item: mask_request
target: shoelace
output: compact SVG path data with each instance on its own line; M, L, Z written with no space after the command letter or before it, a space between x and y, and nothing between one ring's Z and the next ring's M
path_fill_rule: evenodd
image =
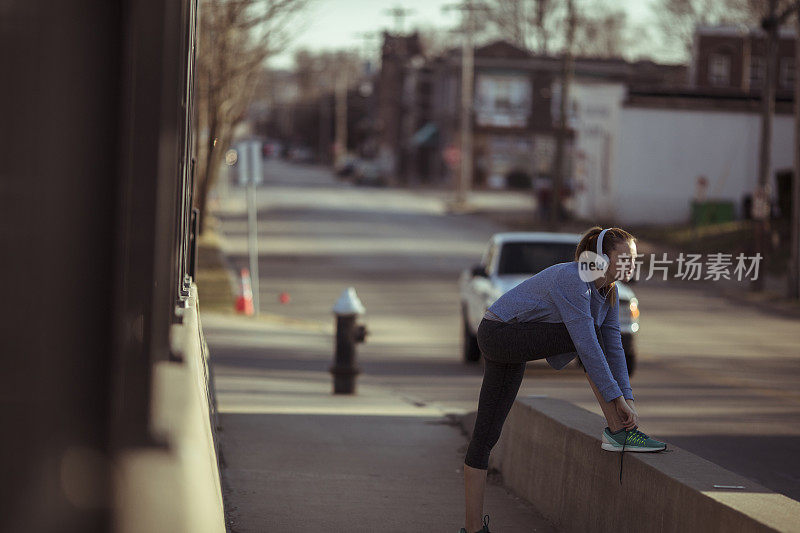
M622 472L623 458L628 436L628 431L626 428L625 433L625 439L623 442L623 446L622 451L620 455L620 468L619 477L620 485L622 485Z
M638 426L634 426L632 430L625 429L625 439L623 443L623 447L620 456L620 486L622 483L622 466L624 453L626 444L629 436L633 436L633 440L640 444L644 444L649 436L638 430Z

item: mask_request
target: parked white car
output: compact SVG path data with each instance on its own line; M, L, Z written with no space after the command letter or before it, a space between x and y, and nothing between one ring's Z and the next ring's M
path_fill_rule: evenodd
M504 293L540 271L557 263L574 261L574 252L582 235L573 233L535 232L509 232L492 235L480 263L462 272L459 281L463 326L463 357L466 363L479 361L480 353L476 338L477 329L487 308ZM620 324L623 346L626 356L629 374L632 375L635 368L635 335L639 329L639 318L638 301L630 287L618 281Z

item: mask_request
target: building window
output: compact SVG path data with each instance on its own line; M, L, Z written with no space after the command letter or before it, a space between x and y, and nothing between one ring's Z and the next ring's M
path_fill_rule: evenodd
M531 82L527 74L504 74L480 73L477 75L475 101L476 123L480 126L505 127L526 127L531 112L532 102Z
M785 57L780 60L779 82L782 89L792 89L794 84L794 78L795 70L794 59L789 57Z
M764 57L760 56L752 56L750 64L750 88L758 88L763 87L764 81L766 78L766 62Z
M710 84L714 86L728 86L730 83L730 56L722 54L710 54L709 59L709 72L708 76Z

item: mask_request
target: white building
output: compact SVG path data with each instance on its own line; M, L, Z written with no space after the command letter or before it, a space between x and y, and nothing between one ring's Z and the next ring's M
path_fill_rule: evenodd
M668 92L657 94L628 93L623 83L586 81L578 79L572 94L575 110L576 147L575 176L577 187L573 203L576 216L589 219L597 218L618 224L676 223L689 222L698 176L705 176L708 181L707 199L732 201L737 218L742 218L742 198L754 191L758 178L759 144L761 123L758 101L748 97L722 99L712 95ZM773 124L770 178L774 201L777 171L791 170L793 164L793 117L787 104L777 106Z

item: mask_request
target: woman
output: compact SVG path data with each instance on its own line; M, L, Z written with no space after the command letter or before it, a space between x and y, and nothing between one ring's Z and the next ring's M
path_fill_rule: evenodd
M504 294L489 307L477 331L477 339L485 364L476 420L464 463L466 510L466 527L459 533L488 533L488 514L480 522L490 452L499 439L502 427L519 390L527 361L545 358L552 367L562 369L578 354L590 385L609 424L602 433L602 450L650 452L666 450L666 445L638 431L638 414L635 408L620 334L617 280L626 281L632 276L636 251L636 238L622 229L593 227L584 233L575 251L575 261L556 264L543 270Z

